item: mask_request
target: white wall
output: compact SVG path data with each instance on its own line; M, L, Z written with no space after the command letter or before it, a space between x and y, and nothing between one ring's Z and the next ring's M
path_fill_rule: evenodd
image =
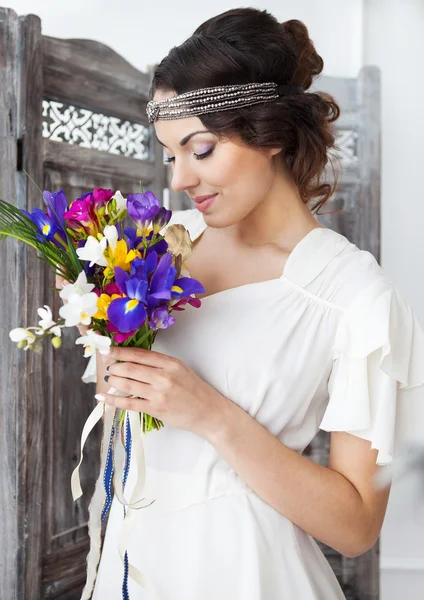
M424 110L422 106L424 89L422 61L424 57L424 0L298 0L294 3L275 0L251 4L258 8L266 8L282 21L295 17L304 21L325 63L324 74L339 76L356 76L362 64L377 64L382 70L382 265L395 281L424 324L424 236L422 232L424 209L421 175L423 171ZM141 1L135 0L75 0L61 4L55 0L3 0L19 14L35 13L42 18L43 34L59 37L96 39L110 46L141 70L160 61L172 46L180 44L205 19L231 8L251 5L220 0L210 3L201 3L196 0ZM424 512L411 505L410 495L416 496L415 483L401 482L393 488L381 539L382 600L414 600L424 596Z
M159 62L171 47L181 43L205 20L221 12L240 6L251 6L269 10L281 20L296 18L303 20L310 26L311 35L325 61L327 74L355 76L360 66L360 54L358 50L362 29L361 0L298 0L294 3L278 0L240 3L227 0L216 0L212 2L201 2L194 0L166 0L158 1L122 0L118 3L114 0L73 0L69 2L59 2L55 0L3 0L2 5L13 8L18 14L38 14L42 20L43 33L50 36L94 39L107 44L117 51L136 67L144 71L146 66Z
M416 310L419 318L424 325L424 193L422 188L424 124L423 100L424 96L423 66L424 52L424 2L420 0L364 0L364 63L378 65L382 72L382 203L381 207L382 229L381 263ZM424 497L422 488L418 490L414 479L394 484L382 533L381 574L382 600L413 600L424 597ZM414 499L421 496L421 510Z

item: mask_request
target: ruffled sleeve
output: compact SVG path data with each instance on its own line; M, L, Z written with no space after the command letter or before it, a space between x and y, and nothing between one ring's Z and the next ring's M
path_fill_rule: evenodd
M328 431L344 431L364 439L371 441L371 449L378 449L377 465L389 464L400 447L407 443L416 443L424 445L424 332L413 311L394 286L387 281L379 279L362 291L347 309L338 326L333 347L333 366L328 384L329 401L319 428Z

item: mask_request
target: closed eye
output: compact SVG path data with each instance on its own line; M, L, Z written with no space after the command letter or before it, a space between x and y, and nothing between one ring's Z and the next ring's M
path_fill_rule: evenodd
M214 147L213 147L204 153L199 155L194 153L193 156L194 156L196 160L202 160L208 157L213 154ZM165 163L169 163L174 162L175 158L176 157L166 157L164 160Z

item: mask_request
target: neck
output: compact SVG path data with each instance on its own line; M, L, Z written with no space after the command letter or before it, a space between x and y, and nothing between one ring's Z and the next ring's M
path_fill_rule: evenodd
M245 246L256 246L273 245L290 250L298 241L303 236L319 224L301 198L297 187L290 176L284 175L276 177L269 191L262 201L245 218L228 228L236 241Z

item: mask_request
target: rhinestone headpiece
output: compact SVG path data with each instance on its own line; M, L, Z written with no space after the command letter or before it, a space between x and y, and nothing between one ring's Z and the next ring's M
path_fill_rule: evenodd
M150 123L160 119L169 120L201 115L205 113L234 109L259 103L277 100L280 96L304 92L303 88L298 85L279 85L272 82L267 83L254 83L211 87L194 90L160 101L149 101L146 108L147 115Z

